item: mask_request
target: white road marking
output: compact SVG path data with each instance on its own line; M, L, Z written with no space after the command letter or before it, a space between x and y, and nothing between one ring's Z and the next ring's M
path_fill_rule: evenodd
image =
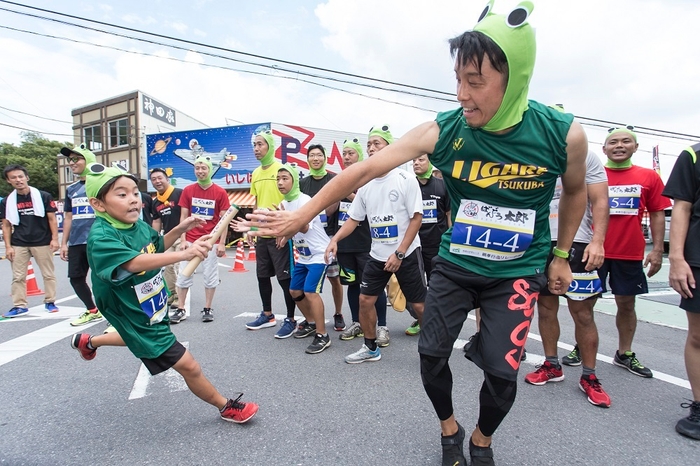
M99 323L103 323L104 320L89 323L79 327L70 326L70 319L65 318L72 315L77 316L85 310L82 308L66 308L67 311L72 310L71 314L62 310L58 313L40 317L43 319L65 319L62 321L51 325L0 344L0 366L4 365L30 353L38 350ZM10 319L10 321L18 321L21 317ZM63 316L51 317L47 316L54 316L63 313ZM1 325L5 325L9 321L4 321ZM41 312L45 312L42 304Z
M85 312L85 308L68 306L59 306L59 312L51 313L46 312L43 304L29 308L29 312L14 318L3 320L3 324L9 323L26 322L29 320L33 321L40 320L55 320L72 319L77 317ZM56 301L57 305L61 301Z
M163 380L168 388L170 392L185 391L189 389L183 377L172 368L155 376L151 376L144 364L141 364L140 368L134 383L128 399L131 400L142 398L151 394L148 389L151 382ZM189 342L181 342L185 348L189 348Z

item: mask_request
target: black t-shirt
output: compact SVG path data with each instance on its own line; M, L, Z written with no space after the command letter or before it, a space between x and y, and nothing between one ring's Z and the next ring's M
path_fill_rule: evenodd
M154 209L153 198L149 194L141 192L142 202L142 219L150 226L152 225L154 216Z
M423 202L423 217L419 235L423 249L434 250L438 249L441 241L442 235L448 230L446 213L450 208L450 200L442 179L431 176L425 185L424 185L417 180L420 186Z
M299 181L300 191L308 196L313 197L336 175L329 172L323 177L317 180L311 175L306 176ZM328 236L331 237L338 231L338 210L331 215L327 215L327 226L324 228Z
M678 158L669 177L663 192L664 196L678 200L686 201L692 203L691 217L684 247L684 254L686 262L693 267L700 267L700 232L700 154L700 144L697 144L683 151ZM690 154L690 150L694 150L694 154Z
M157 197L153 200L154 211L153 216L154 219L161 219L163 230L166 235L169 232L180 223L181 208L178 204L183 190L179 188L174 188L173 192L169 196L165 203L159 201Z
M56 204L49 193L43 191L39 191L44 205L45 213L44 217L35 216L32 202L31 193L25 195L17 194L17 207L19 215L19 224L13 226L14 230L11 236L11 245L26 247L46 246L50 244L52 236L48 220L48 213L55 213L57 210ZM7 198L0 201L0 219L5 219Z
M370 234L369 225L366 219L360 222L353 232L345 238L338 242L338 253L368 253L371 249L371 242L372 242ZM341 203L345 203L349 204L351 202L348 198L341 200Z

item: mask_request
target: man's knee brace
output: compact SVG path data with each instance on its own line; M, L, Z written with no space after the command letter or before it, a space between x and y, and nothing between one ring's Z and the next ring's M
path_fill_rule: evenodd
M293 299L295 302L299 302L304 300L305 298L305 294L302 290L301 296L300 294L298 297L293 297Z

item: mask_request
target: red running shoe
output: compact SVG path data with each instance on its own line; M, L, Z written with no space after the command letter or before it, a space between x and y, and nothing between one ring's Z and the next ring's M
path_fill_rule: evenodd
M242 398L243 394L241 392L236 399L229 399L225 406L220 412L221 418L226 421L242 424L250 420L258 411L259 407L257 404L249 402L242 402L238 401Z
M84 333L79 333L74 335L71 339L71 347L75 349L79 352L81 357L85 360L91 360L95 358L96 354L96 349L92 349L88 348L88 344L90 341L91 335Z
M530 373L525 376L525 381L531 384L540 386L545 384L548 382L559 382L564 380L564 375L561 367L557 368L555 367L549 362L545 360L543 364L539 366L535 372Z
M588 378L581 376L579 387L587 396L590 403L594 405L606 408L610 407L611 403L610 397L607 394L603 389L598 378L593 373Z

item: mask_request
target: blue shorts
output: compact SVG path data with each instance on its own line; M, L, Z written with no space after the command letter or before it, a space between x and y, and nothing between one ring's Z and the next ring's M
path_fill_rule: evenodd
M327 265L323 264L304 264L298 261L294 268L290 285L290 290L302 290L306 293L321 293L323 288L323 283L325 278Z

